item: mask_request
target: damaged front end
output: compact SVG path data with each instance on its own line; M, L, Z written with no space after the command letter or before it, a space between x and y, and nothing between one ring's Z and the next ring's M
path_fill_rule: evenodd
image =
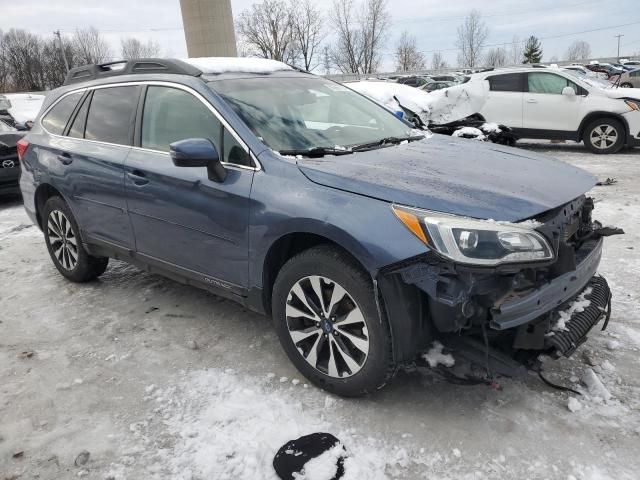
M442 254L442 247L435 248L438 242L446 243L446 239L437 239L438 231L424 229L424 241L434 247L426 254L386 268L382 271L378 281L389 315L409 329L409 339L402 340L395 334L394 340L399 356L407 360L437 340L461 355L496 373L513 376L520 367L531 365L541 352L554 357L569 356L586 339L586 335L601 319L605 318L604 329L609 319L611 304L611 293L605 279L596 273L602 255L603 237L623 233L620 229L605 227L592 219L593 199L582 196L573 201L527 222L530 234L518 238L517 224L500 224L496 229L502 243L516 252L504 263L485 261L486 265L475 265L462 261L453 261ZM482 245L482 233L479 240L466 230L454 228L451 238L463 245L473 243L476 248ZM527 242L540 244L529 249L536 254L522 255L523 262L514 261L518 246ZM486 248L488 257L499 255ZM577 306L572 304L577 298L580 302Z

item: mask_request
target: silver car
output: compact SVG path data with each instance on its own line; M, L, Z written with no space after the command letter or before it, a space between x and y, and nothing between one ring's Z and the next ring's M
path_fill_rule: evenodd
M620 87L629 88L640 88L640 68L634 70L626 72L621 75L619 83Z

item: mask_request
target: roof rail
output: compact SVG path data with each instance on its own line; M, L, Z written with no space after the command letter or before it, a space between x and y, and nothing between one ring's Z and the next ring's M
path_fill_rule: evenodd
M134 74L158 73L169 74L179 74L192 76L196 77L202 74L200 70L185 62L174 59L144 58L145 59L126 60L122 60L99 64L87 65L71 69L67 74L63 85L67 85L79 82L107 77Z

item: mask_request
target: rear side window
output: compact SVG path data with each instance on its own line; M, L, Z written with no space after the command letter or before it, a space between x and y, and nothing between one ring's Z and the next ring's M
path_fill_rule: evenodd
M488 78L491 91L508 92L523 92L523 75L519 73L514 73L512 74L507 74L492 76Z
M220 153L221 133L222 125L215 115L198 99L189 93L175 88L155 86L149 86L146 95L142 123L141 147L156 150L168 152L170 144L176 141L192 138L206 138L212 141Z
M60 135L62 134L68 121L78 102L82 95L82 92L75 92L64 97L46 114L41 123L46 130L53 134Z
M133 117L137 103L138 91L136 87L111 87L94 90L86 122L85 139L124 145L130 145L133 134Z

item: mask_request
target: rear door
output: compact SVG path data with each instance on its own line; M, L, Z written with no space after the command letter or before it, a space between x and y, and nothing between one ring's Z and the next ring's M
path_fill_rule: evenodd
M133 136L136 108L140 87L133 85L129 86L100 87L87 92L81 104L76 110L67 128L63 151L58 156L58 164L68 196L73 204L73 209L83 234L89 238L105 241L126 248L133 248L133 236L127 213L124 186L124 162L131 148Z
M582 89L572 81L555 73L542 71L527 73L526 91L524 95L523 114L523 125L525 129L541 130L542 131L549 130L557 132L559 136L564 136L558 132L577 132L580 121L579 113L585 96L580 95ZM575 96L561 95L564 87L574 88Z
M525 74L521 73L507 73L493 75L487 78L489 85L489 91L485 104L480 112L488 122L500 123L512 128L522 128L523 124L523 95Z
M254 171L248 148L228 130L210 105L195 92L175 86L148 85L144 100L144 105L138 118L139 148L133 148L125 164L126 175L125 180L128 208L136 239L136 251L150 262L162 262L166 268L178 267L189 270L198 279L240 294L248 283L248 229L249 199ZM169 154L169 143L189 138L207 138L216 146L228 174L223 183L209 180L206 167L196 168L175 167Z

